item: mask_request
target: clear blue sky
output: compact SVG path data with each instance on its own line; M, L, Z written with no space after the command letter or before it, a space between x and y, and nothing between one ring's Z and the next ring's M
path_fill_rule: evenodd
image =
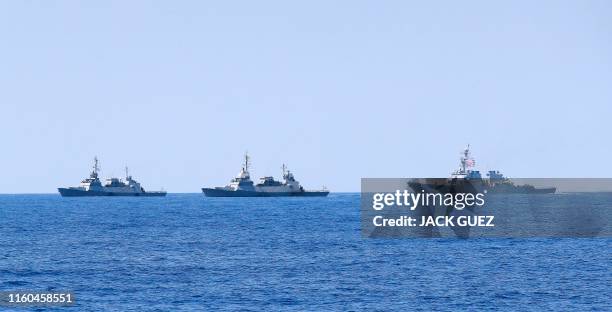
M254 176L279 175L281 163L286 162L308 189L325 185L333 191L359 191L360 177L402 177L447 176L457 165L460 150L470 142L480 169L497 168L514 177L611 177L612 127L612 1L216 1L3 1L0 5L0 141L0 193L55 192L58 186L76 185L88 173L94 154L100 158L104 176L122 174L125 163L148 190L163 187L170 192L198 192L202 186L224 185L238 171L245 149L253 156Z

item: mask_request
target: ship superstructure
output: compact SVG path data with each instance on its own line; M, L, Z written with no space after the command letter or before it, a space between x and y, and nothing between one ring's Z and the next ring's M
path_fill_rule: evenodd
M465 150L464 150L460 159L460 168L451 174L451 179L482 179L481 175L479 171L473 169L476 163L474 158L470 155L470 146L468 145Z
M308 191L303 188L283 163L282 172L283 181L277 181L271 176L267 176L260 178L258 183L256 184L251 180L249 171L250 167L250 157L245 153L244 162L240 171L236 177L232 179L228 185L222 187L204 188L202 190L205 195L211 197L269 197L292 196L326 196L330 193L326 189L315 191Z
M59 193L65 197L94 196L165 196L167 192L163 191L148 192L129 174L127 166L125 169L126 173L125 180L113 177L106 179L104 184L101 183L99 176L99 162L96 156L89 178L83 179L77 187L58 188Z
M547 194L556 192L556 187L538 188L528 184L517 185L510 179L506 177L497 170L490 170L487 174L488 178L483 178L479 170L475 170L476 160L471 156L469 144L464 150L460 159L460 167L451 174L450 178L446 179L442 178L424 179L426 181L412 181L408 183L410 187L417 190L431 190L445 192L468 192L472 193L476 192L499 193L505 194L509 193L524 194Z

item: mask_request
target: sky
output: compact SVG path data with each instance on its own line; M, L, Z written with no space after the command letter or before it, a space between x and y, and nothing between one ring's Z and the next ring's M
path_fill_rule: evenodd
M457 167L461 150L470 143L479 170L497 169L512 177L611 177L612 89L612 2L604 1L5 1L0 4L0 143L0 193L54 193L58 187L77 185L89 172L94 155L100 159L103 176L122 176L126 165L148 191L163 188L170 192L199 192L202 187L225 185L239 170L245 150L253 157L252 176L279 175L284 162L308 190L325 186L334 191L359 191L361 177L446 177Z

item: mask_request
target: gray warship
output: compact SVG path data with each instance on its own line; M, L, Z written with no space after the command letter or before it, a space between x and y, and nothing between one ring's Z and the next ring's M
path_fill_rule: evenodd
M276 197L299 196L314 196L323 197L328 195L329 191L324 188L321 190L305 190L286 167L284 164L282 167L282 173L283 181L276 181L272 176L261 177L259 183L255 184L250 178L249 168L250 164L250 159L247 153L245 156L244 163L238 175L227 185L222 187L206 188L202 188L204 195L208 197Z
M409 187L415 190L433 191L447 193L474 193L485 192L489 194L551 194L556 192L556 187L551 187L539 188L528 184L518 185L497 170L490 170L487 174L488 178L483 178L480 171L473 169L475 162L470 153L470 145L464 150L460 159L460 168L452 173L450 178L446 179L442 178L422 179L413 180L408 183Z
M155 191L151 192L147 191L135 180L129 175L127 166L125 181L117 178L107 178L103 186L99 178L99 163L97 157L95 157L92 171L89 177L81 181L80 185L75 187L57 188L62 197L74 197L97 196L144 196L148 197L153 196L164 196L168 193L164 191Z

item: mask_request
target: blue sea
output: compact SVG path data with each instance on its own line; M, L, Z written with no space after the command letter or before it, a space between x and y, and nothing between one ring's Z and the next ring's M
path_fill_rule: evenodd
M436 310L571 311L612 311L612 238L604 238L439 239L431 238L379 239L363 238L360 232L359 194L332 194L327 198L207 198L200 194L170 194L165 198L64 198L54 195L0 195L0 291L31 290L73 290L77 305L66 308L28 308L40 311L172 311L233 310L256 311L401 310L424 311Z

